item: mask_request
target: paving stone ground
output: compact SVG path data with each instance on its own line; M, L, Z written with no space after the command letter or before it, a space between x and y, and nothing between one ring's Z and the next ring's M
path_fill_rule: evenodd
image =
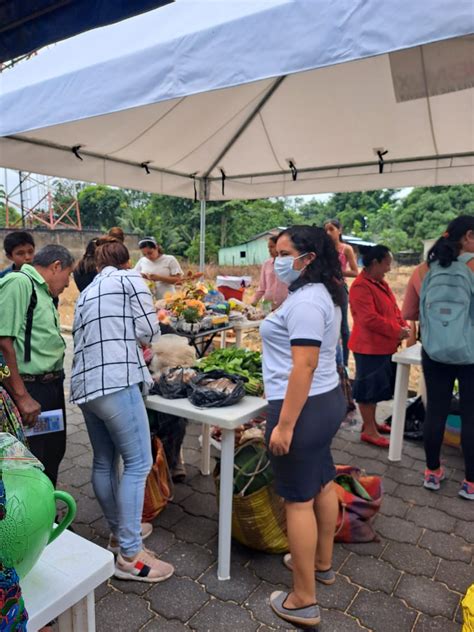
M444 455L448 478L441 494L422 489L423 451L420 444L406 443L401 463L388 463L386 451L360 443L358 433L347 428L339 431L333 445L336 461L343 463L352 463L383 477L385 494L381 510L374 523L381 541L367 544L336 544L334 558L337 580L333 586L318 586L318 600L322 607L322 621L319 632L353 632L367 630L378 632L460 632L462 618L460 600L474 579L474 503L458 498L456 493L463 475L459 450L445 447ZM185 483L176 486L175 499L155 521L155 531L146 544L176 566L176 576L162 584L152 585L111 579L96 590L97 632L186 632L263 632L295 628L281 622L270 610L267 599L274 589L287 589L291 582L291 575L282 564L281 558L252 551L234 542L232 550L232 580L220 583L216 577L217 533L217 508L212 477L203 477L198 470L200 425L190 424L187 431L185 454L188 474ZM71 492L78 503L78 514L74 526L76 532L102 546L106 546L108 530L90 484L91 450L82 416L78 408L68 405L68 446L61 470L59 487Z

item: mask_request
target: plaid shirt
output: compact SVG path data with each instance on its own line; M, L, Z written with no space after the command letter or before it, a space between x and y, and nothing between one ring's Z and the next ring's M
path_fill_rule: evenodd
M119 270L109 265L100 272L92 282L80 295L76 305L73 328L74 354L71 379L71 390L70 401L79 404L126 388L134 384L143 383L149 385L153 383L149 372L145 364L140 344L148 344L159 338L159 325L151 295L140 275L130 270Z

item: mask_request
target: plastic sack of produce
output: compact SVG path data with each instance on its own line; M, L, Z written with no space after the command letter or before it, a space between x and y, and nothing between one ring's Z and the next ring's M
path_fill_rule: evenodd
M173 367L190 367L194 365L196 361L196 352L194 348L190 346L186 337L174 334L167 334L160 336L157 342L152 344L153 356L150 365L150 370L153 374L159 372L166 368Z
M244 386L245 378L230 374L223 371L216 370L205 373L199 373L189 384L189 391L188 398L193 405L200 408L223 407L235 404L243 398L245 394L245 390Z
M192 379L196 377L197 371L191 368L176 367L174 368L168 368L162 371L158 379L155 383L151 391L152 394L157 394L168 399L175 399L187 397L188 393L189 384Z

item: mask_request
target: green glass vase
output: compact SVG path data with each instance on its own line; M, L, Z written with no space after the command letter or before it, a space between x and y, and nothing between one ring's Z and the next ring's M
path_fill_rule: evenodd
M72 496L65 492L54 490L52 483L42 471L34 466L3 470L2 475L6 501L4 518L0 521L0 562L3 566L15 568L20 578L24 578L36 563L46 546L55 540L73 521L76 511L76 504ZM56 504L57 500L65 503L67 510L66 514L59 524L54 525L57 511Z

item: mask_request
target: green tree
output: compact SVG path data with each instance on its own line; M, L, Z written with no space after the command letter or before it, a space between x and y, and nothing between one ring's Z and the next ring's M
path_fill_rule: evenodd
M218 257L219 245L216 243L214 235L210 232L206 232L206 262L216 262ZM196 234L193 238L188 248L186 249L185 254L191 263L198 264L200 257L200 235Z
M82 223L85 227L106 230L115 225L119 224L119 220L127 208L127 197L125 191L103 185L92 185L84 187L79 193L78 198L80 208Z
M0 184L0 226L5 228L6 224L6 206L5 201L6 197L4 187ZM9 223L11 224L17 222L19 222L20 218L20 213L14 208L11 205L9 208Z
M446 229L447 224L456 217L463 214L469 214L474 215L474 185L457 185L452 186L424 188L426 187L414 188L401 202L400 209L397 219L397 224L410 238L410 249L421 252L423 240L435 238L442 234Z

